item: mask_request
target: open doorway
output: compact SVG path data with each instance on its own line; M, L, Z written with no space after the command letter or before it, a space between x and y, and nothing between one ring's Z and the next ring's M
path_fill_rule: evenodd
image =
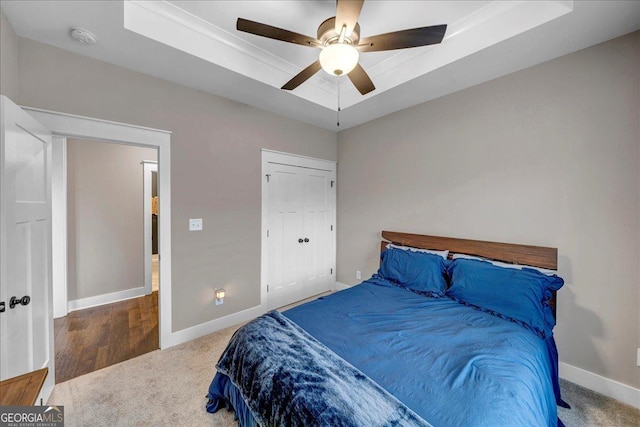
M144 276L146 292L148 294L154 291L158 291L159 263L159 230L158 226L159 218L159 206L157 162L153 161L143 161L143 205L144 227Z
M158 309L158 289L153 292L151 280L147 280L145 268L147 246L153 247L152 239L147 245L147 223L152 214L146 215L147 204L152 205L152 196L143 198L146 189L143 165L153 164L157 176L157 149L97 141L68 138L66 142L67 200L67 297L68 315L55 319L56 384L159 348Z
M54 360L53 318L64 316L68 313L67 295L67 253L66 146L67 138L71 137L157 149L158 173L159 210L161 214L158 219L159 239L159 251L162 256L159 260L159 289L158 294L159 342L160 348L166 348L186 340L183 335L172 332L171 266L171 132L128 124L23 106L19 106L27 115L34 119L38 132L51 136L52 143L50 145L51 167L47 169L47 191L51 191L51 216L49 229L51 238L52 255L50 259L51 280L46 297L49 306L48 315L50 337L47 349L48 358L47 365L49 371L39 399L47 401L53 388L56 368ZM24 129L31 127L28 123Z
M158 239L158 204L157 181L157 171L152 171L152 215L151 213L152 228L152 292L158 292L158 280L159 272L158 268L159 264Z

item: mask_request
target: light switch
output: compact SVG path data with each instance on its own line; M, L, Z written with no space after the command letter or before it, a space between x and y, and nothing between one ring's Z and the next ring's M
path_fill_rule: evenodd
M202 218L196 218L194 219L189 219L189 231L199 231L203 230L203 223Z

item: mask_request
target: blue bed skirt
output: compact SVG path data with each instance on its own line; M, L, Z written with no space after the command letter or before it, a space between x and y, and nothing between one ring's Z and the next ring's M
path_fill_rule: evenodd
M223 374L217 372L209 388L206 410L212 414L223 408L227 410L234 410L235 414L234 419L238 421L240 426L245 427L257 427L258 424L246 404L238 388L234 386L229 377Z

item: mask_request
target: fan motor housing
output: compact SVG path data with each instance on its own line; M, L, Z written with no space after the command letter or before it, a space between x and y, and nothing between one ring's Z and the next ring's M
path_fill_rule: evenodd
M325 46L336 43L338 41L340 34L335 31L335 23L336 17L334 16L323 21L318 28L317 33L317 37ZM353 45L357 45L358 41L359 41L360 27L357 22L351 34L345 37L345 43Z

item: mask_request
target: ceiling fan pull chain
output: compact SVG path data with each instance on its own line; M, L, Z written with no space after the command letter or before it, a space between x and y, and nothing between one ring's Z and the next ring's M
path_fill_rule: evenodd
M337 127L341 126L339 120L341 108L340 107L340 77L338 77L337 90Z

